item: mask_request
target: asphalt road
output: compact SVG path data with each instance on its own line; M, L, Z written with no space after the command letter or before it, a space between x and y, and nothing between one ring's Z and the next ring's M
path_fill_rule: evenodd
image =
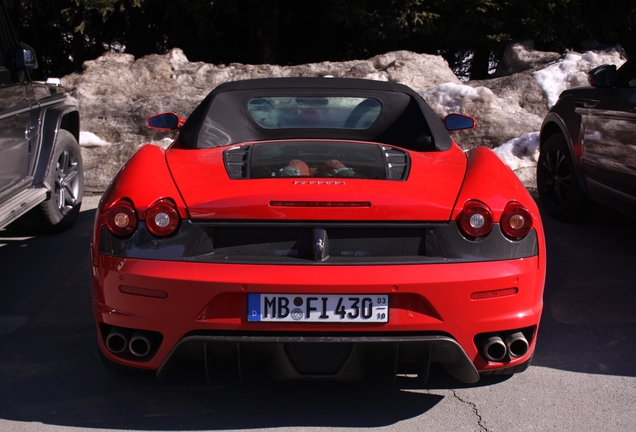
M573 431L634 431L636 424L636 221L600 207L588 221L574 225L561 224L544 217L548 247L548 271L544 311L533 365L525 372L506 379L482 379L478 385L466 386L437 369L424 388L404 376L391 386L373 379L352 383L277 382L258 376L243 384L207 385L202 371L193 370L160 383L152 375L120 375L103 368L97 354L90 301L88 247L96 197L85 201L84 209L75 228L58 235L30 237L14 229L0 233L0 431L61 431L83 429L147 430L346 430L374 429L396 431L523 431L546 430Z

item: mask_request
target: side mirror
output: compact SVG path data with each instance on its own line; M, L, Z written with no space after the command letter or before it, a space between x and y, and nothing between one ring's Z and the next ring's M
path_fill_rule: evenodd
M615 65L602 65L595 68L588 72L588 81L592 86L597 87L613 87L616 83L616 73L617 69Z
M460 130L471 129L476 126L476 120L472 117L460 114L455 113L451 113L445 117L444 122L445 126L448 131L455 131Z
M181 128L185 122L185 120L181 118L175 113L170 112L156 115L149 117L147 121L148 127L152 129L163 130L177 130Z
M14 65L15 69L20 71L25 70L30 72L38 68L37 58L34 50L28 45L24 43L19 43L15 55Z

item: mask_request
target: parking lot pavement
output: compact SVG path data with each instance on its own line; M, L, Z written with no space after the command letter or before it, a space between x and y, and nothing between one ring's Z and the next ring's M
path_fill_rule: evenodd
M89 282L88 243L98 197L87 197L76 226L64 233L47 236L34 236L10 230L0 235L0 431L149 430L341 430L354 431L372 428L384 431L484 431L544 430L575 431L602 430L631 431L636 423L636 303L636 279L633 275L636 258L636 223L602 207L586 222L568 226L545 218L548 252L548 268L544 310L534 362L527 371L512 377L483 379L476 385L461 384L436 367L427 385L423 387L407 377L400 377L393 386L370 379L352 383L277 382L254 372L245 383L225 382L207 385L203 371L195 367L167 381L157 382L152 375L128 375L113 373L102 366L96 348Z

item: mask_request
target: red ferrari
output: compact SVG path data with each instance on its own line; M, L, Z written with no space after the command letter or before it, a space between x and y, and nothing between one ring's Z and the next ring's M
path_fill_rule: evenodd
M239 375L247 363L258 362L276 379L359 379L371 364L385 364L393 374L417 374L424 382L434 362L462 381L474 384L482 374L511 374L525 370L533 357L540 318L546 266L544 235L537 205L517 178L487 147L462 152L447 131L474 128L474 119L453 113L442 122L416 92L403 85L365 80L326 78L278 78L225 83L212 91L185 121L172 112L150 117L149 127L180 132L168 150L146 144L125 164L104 193L97 212L91 246L93 304L99 344L105 363L121 370L152 370L161 378L188 364L199 364L210 377L231 363Z

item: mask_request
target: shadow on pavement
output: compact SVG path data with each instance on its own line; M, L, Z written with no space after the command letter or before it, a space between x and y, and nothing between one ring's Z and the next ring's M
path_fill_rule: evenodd
M277 382L262 376L243 385L207 385L203 372L194 369L163 382L156 381L153 375L128 375L112 372L103 367L98 354L91 306L88 251L92 223L95 210L82 212L76 225L69 231L54 235L32 237L16 228L0 232L0 271L3 276L0 305L0 419L70 426L117 429L164 430L262 428L288 426L379 427L420 415L437 405L444 397L420 392L402 391L402 387L422 389L405 378L397 385L379 384L373 380L350 383ZM457 383L447 375L436 384L443 386L443 379L451 386Z
M433 368L431 378L424 388L409 378L399 377L395 385L380 384L374 378L352 383L277 382L260 375L242 385L207 385L202 371L191 370L163 382L156 381L153 375L125 375L112 372L102 366L97 351L90 300L88 246L94 210L82 212L76 226L62 234L32 238L19 231L0 232L0 271L3 277L0 294L0 419L80 427L151 430L238 429L282 427L382 427L421 415L438 405L444 396L428 393L423 389L452 389L470 387L455 380L438 368ZM562 224L545 218L548 247L548 277L545 295L545 307L534 364L571 371L636 376L636 321L633 311L636 306L636 280L633 276L636 254L636 229L632 220L602 208L587 222L575 225ZM484 377L479 386L496 384L508 378Z
M546 234L548 267L544 298L544 308L536 351L533 364L553 368L577 372L626 376L636 376L636 279L636 220L599 205L586 221L575 224L567 224L556 221L544 214L543 221Z

